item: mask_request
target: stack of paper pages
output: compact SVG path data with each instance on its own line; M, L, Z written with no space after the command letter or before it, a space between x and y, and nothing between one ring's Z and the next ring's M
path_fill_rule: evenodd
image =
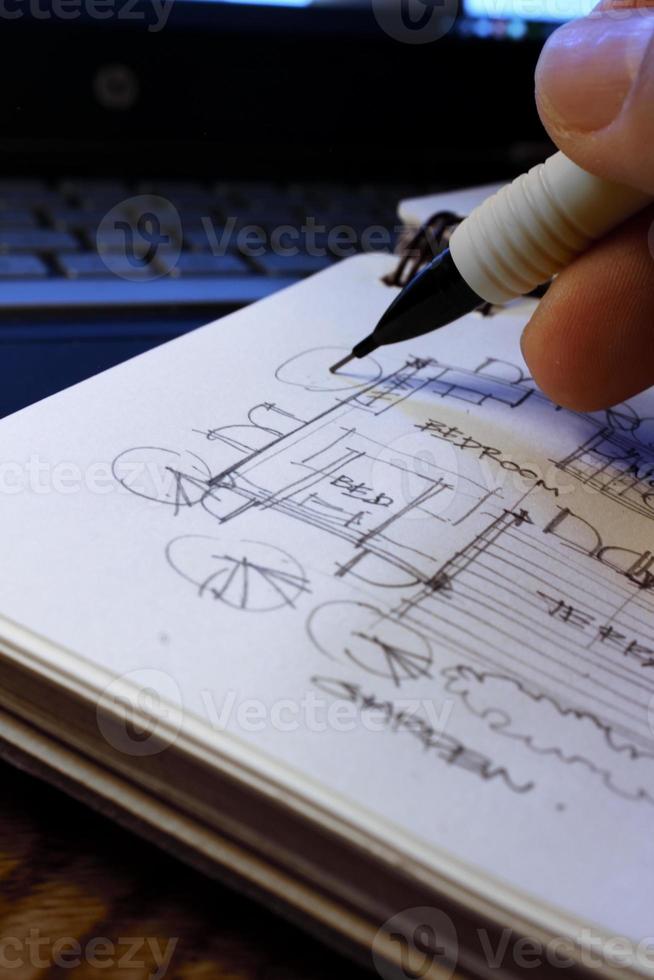
M565 970L609 977L654 975L654 393L594 415L559 410L537 390L520 356L519 337L532 308L528 301L484 319L479 313L415 342L388 347L335 376L327 368L369 332L395 293L381 281L398 259L372 254L347 261L299 285L88 381L0 422L0 730L4 755L68 789L196 864L239 885L380 969L384 977L468 973L497 977ZM418 219L440 206L467 211L469 195L406 205L405 213Z

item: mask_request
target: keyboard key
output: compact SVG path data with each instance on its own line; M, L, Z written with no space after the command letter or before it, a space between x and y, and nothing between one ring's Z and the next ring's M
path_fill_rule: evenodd
M200 304L204 306L215 305L239 306L259 300L293 284L297 279L285 277L270 277L255 273L252 275L227 277L217 276L179 277L163 276L155 280L135 281L117 277L90 277L73 280L55 276L39 279L2 280L2 303L6 306L19 309L32 310L42 307L56 308L70 314L71 309L93 306L101 306L117 311L126 307L157 308L168 309L170 305L185 306ZM152 322L150 328L160 336L161 324Z
M318 181L284 185L268 181L230 181L211 185L198 181L154 179L140 183L94 177L65 179L54 185L35 179L0 179L0 275L3 296L15 296L28 305L41 305L40 293L58 295L57 303L76 303L75 296L104 296L104 302L117 304L142 296L155 303L174 297L185 303L225 296L249 301L331 265L345 254L388 247L394 242L396 200L417 195L418 189L387 185L362 187ZM113 207L143 194L152 198L152 211L160 212L159 196L167 202L160 216L163 232L174 235L173 248L159 247L153 265L143 269L128 262L123 231L102 222ZM127 202L118 215L134 221L133 207ZM271 236L288 224L296 234L283 234L279 243ZM245 227L261 227L260 236L242 234ZM278 255L287 246L294 246L299 254L292 256ZM303 224L315 229L316 223L325 226L325 232L302 231ZM97 229L102 227L101 256L97 252ZM388 230L387 240L380 241L379 225ZM176 255L181 233L185 251ZM267 253L262 257L255 255L263 244ZM312 255L317 248L326 252L325 256Z
M58 230L80 231L95 231L106 214L106 210L102 209L92 210L85 210L68 206L57 206L46 209L46 217L49 223ZM2 212L0 212L0 222L2 219Z
M37 222L36 217L33 212L27 209L16 209L0 211L0 229L12 229L36 227Z
M184 234L189 233L193 233L200 234L204 231L206 222L209 221L214 227L221 228L223 224L222 220L215 216L215 212L210 212L204 209L201 213L195 214L186 210L180 211L182 226Z
M112 274L102 257L92 252L74 253L58 256L57 261L58 266L66 277L71 279L88 276L108 276Z
M121 229L103 228L99 233L97 229L87 230L83 236L90 249L102 253L115 252L119 253L125 252L126 247L133 248L137 255L147 250L150 246L150 239L144 240L140 235L136 234L133 241L126 238L126 232ZM161 229L161 240L156 249L174 248L178 243L177 236L165 230Z
M238 226L232 231L216 224L196 230L184 230L184 242L186 247L196 251L208 251L214 253L221 251L225 252L227 247L236 248L238 233ZM249 243L253 242L248 238Z
M68 251L77 249L79 244L76 238L69 233L50 229L36 228L21 230L6 230L0 229L0 252L4 253L11 252L21 252L28 251L33 252Z
M95 194L121 195L125 196L129 193L127 186L122 180L95 178L70 178L59 182L57 186L60 193L67 197L77 197Z
M114 191L103 191L99 190L75 195L74 199L78 206L84 210L91 211L102 210L106 213L118 205L122 204L133 196L131 193L118 190Z
M0 278L4 279L44 277L48 275L48 270L45 264L38 256L27 254L25 255L0 255Z
M203 201L181 202L177 199L165 197L162 199L167 203L169 212L175 209L182 220L191 219L198 222L204 217L215 222L216 209L215 202L210 199ZM156 210L158 214L162 209L156 208L152 210Z
M334 260L331 256L320 257L302 254L295 256L288 256L273 254L269 254L254 260L265 274L276 276L282 275L295 276L307 276L327 268L333 264Z
M302 215L287 206L283 202L267 207L263 207L259 205L249 208L234 209L227 212L227 217L235 217L241 226L248 225L259 225L271 231L277 227L288 226L299 229L303 219Z
M0 211L14 210L18 208L31 210L44 207L50 205L63 204L64 200L61 195L54 191L45 190L43 191L26 191L18 190L13 192L7 191L0 191Z
M182 195L176 195L162 194L161 198L178 211L181 216L187 215L200 217L206 215L213 215L216 211L216 202L214 197L210 195L199 195L187 198Z
M107 216L107 226L115 228L117 222L126 220L138 230L138 226L145 220L147 235L151 231L158 235L159 231L178 235L180 228L180 213L171 202L166 199L150 195L140 195L135 198L127 198L120 207L110 212Z
M64 275L69 279L88 278L102 278L114 276L133 281L156 278L161 271L150 266L143 267L132 265L125 256L113 254L107 256L106 263L103 257L95 253L75 253L58 256L57 262Z
M238 256L234 255L215 256L209 253L203 253L183 252L175 262L158 258L168 269L171 276L203 276L207 275L222 276L238 275L251 273L251 269L245 260Z
M87 230L83 235L84 241L92 251L98 251L99 253L116 252L125 252L126 242L125 231L118 229L103 229L99 235L97 227Z

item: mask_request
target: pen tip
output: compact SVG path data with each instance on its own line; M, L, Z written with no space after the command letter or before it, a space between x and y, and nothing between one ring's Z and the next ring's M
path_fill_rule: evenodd
M349 354L338 362L330 367L330 373L335 374L354 358L354 354Z

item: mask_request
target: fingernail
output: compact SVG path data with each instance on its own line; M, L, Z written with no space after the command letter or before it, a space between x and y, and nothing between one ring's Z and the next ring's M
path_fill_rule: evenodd
M544 49L537 68L536 81L537 95L541 111L555 127L563 130L589 133L605 128L619 115L627 97L637 81L643 60L654 33L654 15L641 7L625 11L605 10L567 24L552 35Z

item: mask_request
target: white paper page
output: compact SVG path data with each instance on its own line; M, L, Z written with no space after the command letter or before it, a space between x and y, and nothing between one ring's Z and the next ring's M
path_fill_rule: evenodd
M654 901L654 742L651 699L654 692L654 398L650 393L611 411L589 416L556 410L532 385L518 351L524 308L485 319L476 314L433 335L379 351L345 376L331 376L327 368L368 332L391 298L380 277L394 259L371 255L349 261L293 289L158 349L2 422L0 432L1 613L118 673L151 670L167 677L189 711L236 734L429 842L556 906L637 941L650 934Z

